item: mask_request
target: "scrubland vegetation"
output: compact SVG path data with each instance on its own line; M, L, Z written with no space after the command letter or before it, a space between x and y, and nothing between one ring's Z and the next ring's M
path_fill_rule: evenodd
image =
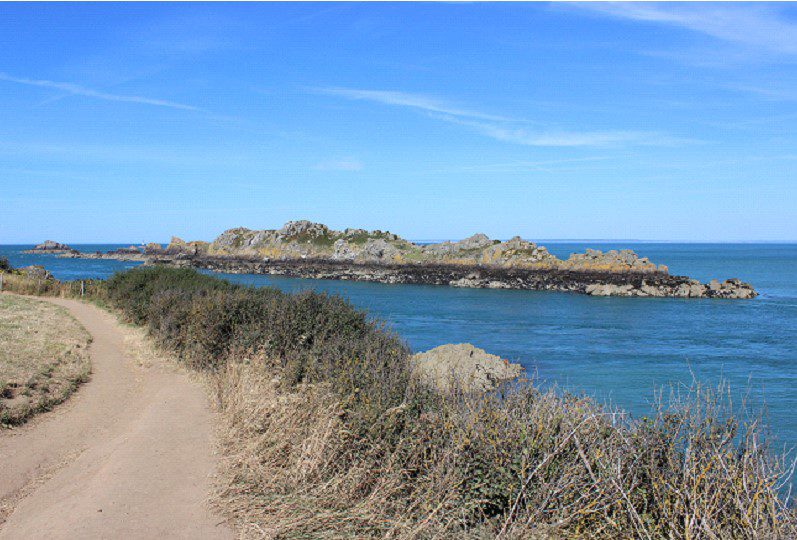
M793 462L769 448L760 419L735 416L727 393L697 387L668 397L649 418L634 419L586 399L520 382L489 393L439 392L422 384L412 373L408 348L399 338L339 298L312 293L289 295L273 290L240 287L190 270L155 267L132 270L86 287L87 295L117 310L130 322L146 326L159 344L211 378L222 417L223 472L218 493L219 507L250 537L291 538L645 538L657 539L794 538L797 527L785 487L791 481ZM17 276L6 283L17 291L76 296L74 284L53 282L41 290Z
M0 299L0 425L13 425L22 423L35 413L46 410L66 399L80 383L87 380L90 372L90 364L87 352L89 336L83 327L62 308L48 303L14 296L2 295Z

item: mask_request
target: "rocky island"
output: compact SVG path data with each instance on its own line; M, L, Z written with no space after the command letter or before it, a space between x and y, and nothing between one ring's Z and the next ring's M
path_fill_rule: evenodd
M30 254L78 254L78 251L67 245L50 240L46 240L46 241L33 247L32 249L23 251L23 253Z
M166 247L153 243L121 249L106 253L82 253L74 250L62 252L62 257L105 258L141 261L148 264L163 264L195 267L218 272L268 274L307 278L352 280L388 283L445 285L461 287L566 291L598 296L673 297L690 298L752 298L758 295L751 286L736 279L705 283L683 276L670 275L666 266L655 264L629 250L612 250L605 252L591 249L571 255L565 260L555 257L544 247L516 236L508 241L493 240L480 233L460 241L425 244L416 244L387 231L357 229L333 230L322 224L303 220L288 222L281 229L255 230L244 228L228 229L211 242L184 240L174 237Z

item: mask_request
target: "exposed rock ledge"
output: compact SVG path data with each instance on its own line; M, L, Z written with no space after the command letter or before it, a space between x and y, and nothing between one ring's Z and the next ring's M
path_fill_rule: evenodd
M275 230L228 229L212 242L195 241L187 242L174 236L166 249L157 244L125 248L106 253L85 254L73 251L64 253L63 257L107 258L197 267L220 272L274 274L295 277L441 285L462 287L568 291L597 296L619 296L705 298L754 298L757 294L751 286L736 279L704 284L683 276L670 276L666 266L655 264L629 250L611 250L606 252L590 249L562 260L549 253L546 248L516 237L506 241L492 240L483 234L476 234L464 240L424 245L412 243L389 232L358 229L332 230L324 225L307 221L292 221Z

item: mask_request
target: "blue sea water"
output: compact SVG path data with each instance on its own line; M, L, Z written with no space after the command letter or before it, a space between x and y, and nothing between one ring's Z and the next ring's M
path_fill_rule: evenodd
M670 272L702 279L738 277L753 284L760 294L754 301L656 298L600 298L553 292L467 289L413 285L392 285L339 281L297 279L255 275L222 275L231 281L258 286L270 285L288 291L312 289L340 295L387 323L416 350L425 350L444 343L468 342L521 364L545 383L554 383L571 391L591 395L642 415L649 411L655 391L679 383L689 384L693 377L711 385L725 379L738 401L747 394L753 406L766 405L770 426L780 444L797 445L797 244L765 244L583 243L544 242L550 251L561 258L590 246L600 249L629 248L657 263L668 264ZM12 265L42 264L60 279L102 278L138 263L103 260L63 259L48 255L26 255L19 252L31 246L0 246L0 256L8 257ZM109 250L119 245L74 246L82 251Z

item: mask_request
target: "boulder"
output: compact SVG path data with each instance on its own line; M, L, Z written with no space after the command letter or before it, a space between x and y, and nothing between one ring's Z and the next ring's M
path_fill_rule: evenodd
M454 244L458 245L460 249L468 250L475 249L482 249L489 246L493 244L493 243L485 234L479 233L473 235L469 237Z
M20 268L16 271L22 275L33 278L49 280L53 279L52 274L42 266L38 265L31 265L26 267Z
M443 345L422 353L415 354L411 359L414 371L423 379L444 392L457 388L467 391L483 392L495 389L503 382L518 378L523 372L523 368L518 364L513 364L472 345L467 343Z
M624 285L606 284L597 283L595 284L588 285L585 290L586 294L594 296L632 296L633 285L629 284Z
M357 250L344 239L337 239L333 245L333 251L332 258L335 260L344 260L353 261L357 254Z
M647 284L643 281L642 285L639 290L640 296L661 297L666 296L666 291L658 287L652 286Z

